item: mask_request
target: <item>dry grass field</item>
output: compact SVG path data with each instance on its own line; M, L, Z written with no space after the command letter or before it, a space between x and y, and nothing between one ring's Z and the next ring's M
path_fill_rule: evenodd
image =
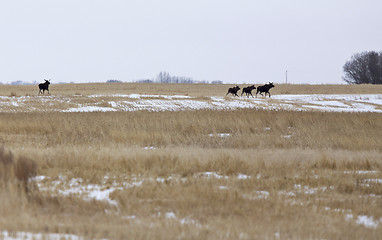
M247 109L221 111L213 110L148 112L150 111L69 113L59 112L0 112L0 240L3 231L15 236L21 232L49 234L60 233L62 239L382 239L382 115L378 113L365 113L274 111ZM79 95L106 94L150 94L183 95L197 97L225 95L228 85L125 84L100 84L50 85L51 96L62 95L73 98ZM271 94L382 94L382 86L276 85ZM38 93L37 86L16 86L0 85L0 96L32 96Z

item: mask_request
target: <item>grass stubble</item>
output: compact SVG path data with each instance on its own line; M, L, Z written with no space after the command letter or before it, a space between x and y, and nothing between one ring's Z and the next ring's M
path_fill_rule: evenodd
M88 238L133 239L377 239L382 235L381 226L369 228L357 223L357 216L368 216L377 221L382 218L382 183L370 179L382 179L382 119L379 113L340 113L269 111L245 109L233 111L215 111L211 110L168 112L144 112L70 113L49 112L41 113L0 113L0 142L5 147L1 151L0 167L1 187L0 224L1 230L75 234ZM132 184L110 192L110 197L116 204L84 198L76 194L62 195L57 189L66 188L61 179L81 179L83 184L100 184L105 189L112 189L115 184ZM36 183L28 180L31 176L45 176L44 183L48 190L39 190ZM205 177L205 172L214 172L218 177ZM247 176L243 179L238 178L239 174ZM134 180L141 183L134 186Z

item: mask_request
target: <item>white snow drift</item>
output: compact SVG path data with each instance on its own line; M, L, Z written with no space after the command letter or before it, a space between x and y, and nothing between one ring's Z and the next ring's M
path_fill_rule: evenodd
M189 96L177 95L144 95L136 94L122 95L116 94L112 95L68 96L53 95L47 96L26 96L14 97L0 96L0 111L5 112L13 112L50 111L73 112L97 112L120 111L172 111L195 110L207 109L222 110L232 110L246 108L254 109L277 110L304 111L323 111L346 112L382 112L382 94L370 94L358 95L354 94L332 95L319 94L307 95L274 95L270 98L258 97L259 98L211 96L213 97L194 98Z

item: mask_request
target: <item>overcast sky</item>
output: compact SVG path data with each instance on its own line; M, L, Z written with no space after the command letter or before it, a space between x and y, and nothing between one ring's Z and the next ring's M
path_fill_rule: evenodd
M155 78L160 71L168 71L171 75L191 77L196 80L221 80L227 83L281 83L285 82L285 75L288 70L288 82L317 84L344 83L342 67L354 53L371 50L382 51L382 0L376 0L173 0L12 0L0 2L0 82L7 83L18 80L29 82L36 81L40 82L49 77L53 82L104 82L110 79L129 81Z

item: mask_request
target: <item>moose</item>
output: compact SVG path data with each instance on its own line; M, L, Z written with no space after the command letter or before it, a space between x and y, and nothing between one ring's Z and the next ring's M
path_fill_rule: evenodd
M231 88L229 88L227 93L226 96L230 93L235 96L239 97L237 94L237 93L240 89L240 88L237 84L235 87Z
M270 89L274 87L273 83L269 82L269 83L262 86L257 87L256 98L257 96L257 94L260 93L260 95L264 96L262 95L263 91L265 94L265 98L266 96L267 92L270 98L271 94L269 92Z
M50 78L49 80L43 79L46 81L43 83L41 83L37 86L39 86L39 94L42 93L40 94L44 94L45 90L47 90L48 91L48 95L49 93L50 95L49 90Z
M253 92L251 91L257 88L253 85L251 86L250 86L243 88L241 96L243 96L244 92L248 98L249 96L250 94L253 98L254 97L251 92Z

